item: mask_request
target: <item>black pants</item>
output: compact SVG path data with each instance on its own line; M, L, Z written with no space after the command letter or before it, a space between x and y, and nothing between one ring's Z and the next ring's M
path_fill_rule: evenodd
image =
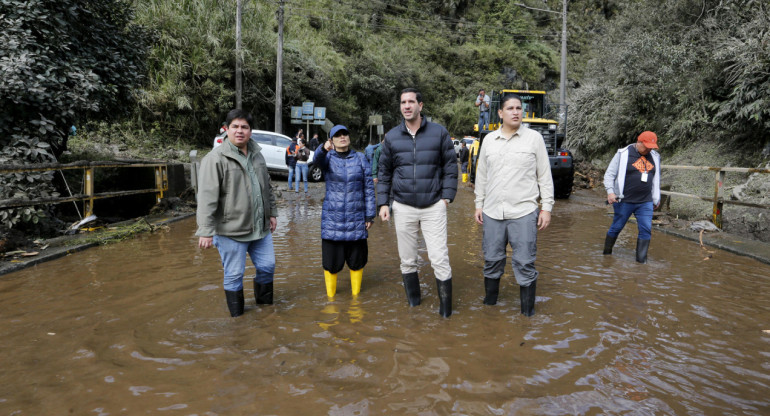
M346 262L350 270L360 270L365 266L368 260L368 245L366 239L351 241L338 241L322 239L322 264L325 271L335 274L342 270Z

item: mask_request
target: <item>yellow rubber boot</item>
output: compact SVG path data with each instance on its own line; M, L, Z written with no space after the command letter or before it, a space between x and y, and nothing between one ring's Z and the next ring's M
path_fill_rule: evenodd
M360 292L362 280L363 268L358 270L350 270L351 287L352 295L357 296Z
M462 176L462 182L464 182L464 183L468 181L468 175L467 173L463 173Z
M324 273L327 295L329 298L333 297L336 293L337 273L333 274L325 270L324 269Z

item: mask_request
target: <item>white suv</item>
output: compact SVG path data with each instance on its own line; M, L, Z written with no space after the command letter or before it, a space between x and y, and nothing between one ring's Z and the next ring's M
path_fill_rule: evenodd
M267 167L270 172L274 172L288 174L288 167L285 162L286 148L293 142L290 138L281 134L273 132L260 130L252 130L251 139L257 142L262 150L261 152L265 159ZM323 178L323 173L319 167L314 166L313 161L314 152L311 151L308 163L308 176L310 181L321 181ZM213 148L227 140L226 133L221 133L214 138Z

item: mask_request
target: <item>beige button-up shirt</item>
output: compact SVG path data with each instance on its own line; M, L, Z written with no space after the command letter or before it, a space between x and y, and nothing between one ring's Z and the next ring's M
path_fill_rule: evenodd
M538 209L538 196L542 203L542 210L551 212L554 204L554 190L548 155L542 135L538 131L522 126L510 137L503 137L500 129L492 132L485 136L477 162L475 189L475 208L482 208L484 214L496 220L520 218Z

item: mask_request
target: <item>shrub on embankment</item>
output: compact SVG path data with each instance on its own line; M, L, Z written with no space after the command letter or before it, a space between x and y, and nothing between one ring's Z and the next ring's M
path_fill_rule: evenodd
M640 131L649 130L657 132L664 164L770 168L770 22L770 6L761 1L685 1L638 2L636 7L624 8L597 44L580 86L571 91L568 147L581 159L592 162L599 169L604 170L616 149L635 140ZM770 242L769 211L724 205L724 229ZM770 204L770 175L727 173L724 194L731 198L757 203ZM708 196L714 193L714 173L706 172L664 170L663 182L673 191ZM689 219L711 218L711 206L709 202L674 197L671 204L672 214Z

